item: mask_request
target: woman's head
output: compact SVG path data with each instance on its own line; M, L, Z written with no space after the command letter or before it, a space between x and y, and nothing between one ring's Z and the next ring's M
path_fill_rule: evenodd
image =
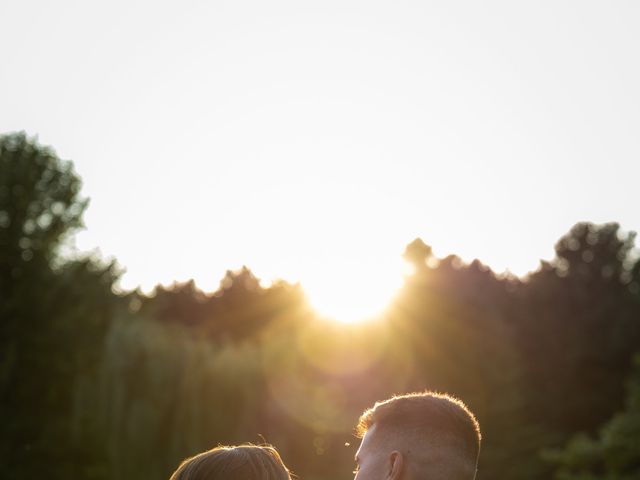
M282 461L277 451L270 446L242 445L240 446L220 446L185 460L171 476L170 480L290 480L291 478L288 470Z

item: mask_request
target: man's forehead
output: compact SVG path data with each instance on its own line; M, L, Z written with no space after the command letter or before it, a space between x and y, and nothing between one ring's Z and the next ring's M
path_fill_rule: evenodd
M375 432L375 425L368 429L365 433L361 440L359 447L355 455L356 462L364 455L368 454L372 449L373 443L372 438Z
M408 448L415 451L419 452L423 455L432 454L438 455L443 448L447 450L451 449L449 439L442 435L435 437L429 432L422 431L416 428L411 428L400 431L386 429L378 431L375 424L365 432L355 456L359 458L370 453L377 453L392 450L403 450Z

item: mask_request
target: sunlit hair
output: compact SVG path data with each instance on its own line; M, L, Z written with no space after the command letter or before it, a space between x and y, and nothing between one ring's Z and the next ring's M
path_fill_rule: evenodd
M268 445L259 446L250 444L236 446L219 446L184 460L169 480L290 480L291 476L276 449Z
M475 472L480 448L481 436L479 425L474 415L463 402L449 395L427 391L420 393L413 393L400 396L395 396L385 401L376 403L373 407L365 411L360 418L356 432L359 437L363 437L370 428L376 427L376 436L394 435L407 436L414 438L416 434L423 438L427 438L436 443L446 443L455 449L459 460L465 462Z

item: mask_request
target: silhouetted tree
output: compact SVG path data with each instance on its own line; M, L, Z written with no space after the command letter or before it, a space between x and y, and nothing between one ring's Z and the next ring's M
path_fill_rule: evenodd
M194 281L191 280L184 283L176 283L168 288L158 285L150 296L141 296L142 305L141 312L144 316L151 317L161 321L180 323L187 326L192 326L201 325L206 318L205 304L208 298L203 291L197 288Z
M424 243L422 239L416 238L415 240L408 244L403 255L406 261L410 263L414 268L414 275L418 275L427 268L427 262L432 256L432 248Z
M2 354L0 373L0 413L2 433L0 437L0 461L8 478L67 478L71 477L100 478L94 459L99 454L83 434L92 429L91 418L74 415L74 404L87 397L80 382L97 362L101 348L105 323L115 307L116 301L111 289L116 276L113 265L102 265L88 259L60 263L56 252L66 237L81 226L81 217L87 202L78 196L81 184L70 163L59 160L52 150L20 133L0 136L0 312L0 350Z

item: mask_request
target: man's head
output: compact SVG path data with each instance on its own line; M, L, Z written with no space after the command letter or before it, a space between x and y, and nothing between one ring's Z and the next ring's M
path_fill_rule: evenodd
M461 401L447 395L425 392L399 396L377 403L360 417L357 432L362 441L356 456L357 469L356 480L415 480L423 478L433 480L473 480L476 472L481 437L478 423L473 415Z

